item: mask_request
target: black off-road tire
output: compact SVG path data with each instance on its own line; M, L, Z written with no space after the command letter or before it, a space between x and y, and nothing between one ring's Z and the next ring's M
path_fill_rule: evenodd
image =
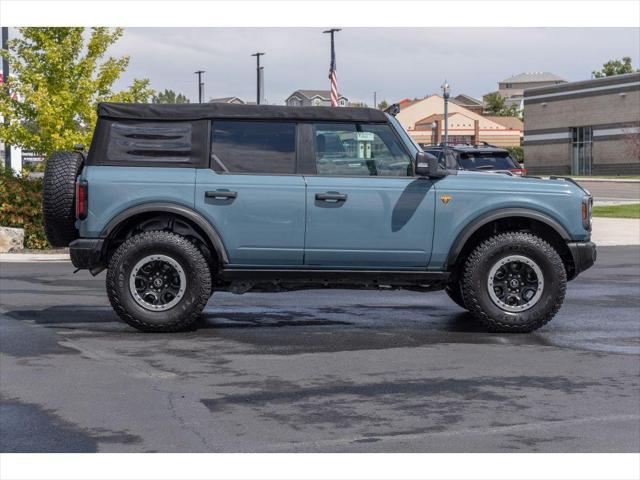
M445 291L448 295L452 301L462 308L467 310L461 289L461 282L456 282L446 285Z
M551 320L559 310L563 302L566 290L566 273L564 265L556 250L547 242L532 234L517 232L508 232L492 237L480 244L470 255L466 261L462 280L464 301L472 315L492 332L514 332L524 333L536 330ZM488 290L487 281L490 270L495 263L508 255L522 255L534 261L541 268L544 284L541 297L530 309L515 313L502 310L491 298Z
M75 182L84 161L83 155L79 152L66 152L62 151L53 153L47 161L44 174L43 185L43 203L42 208L44 229L49 243L55 247L66 247L80 235L75 227L76 216L75 209Z
M125 241L110 258L106 280L107 293L112 306L121 319L138 330L145 332L173 332L189 329L197 320L211 295L211 275L209 266L201 251L192 243L185 238L175 233L163 231L151 231L138 234ZM138 304L134 298L129 286L131 273L136 263L150 255L164 255L176 261L182 268L186 277L185 293L176 305L166 311L151 311Z

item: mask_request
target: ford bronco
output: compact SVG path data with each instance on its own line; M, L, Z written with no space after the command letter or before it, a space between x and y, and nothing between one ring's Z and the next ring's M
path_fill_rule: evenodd
M566 283L595 262L596 248L590 241L592 196L569 179L555 178L549 180L446 169L414 142L391 114L368 108L298 107L219 104L164 105L103 103L98 106L98 121L89 151L55 152L48 160L44 179L43 208L45 229L52 246L69 246L73 266L96 274L107 268L106 289L113 308L124 321L142 331L177 331L192 327L214 291L278 291L308 288L377 288L428 291L444 289L452 299L492 332L531 332L548 322L559 311L565 295Z

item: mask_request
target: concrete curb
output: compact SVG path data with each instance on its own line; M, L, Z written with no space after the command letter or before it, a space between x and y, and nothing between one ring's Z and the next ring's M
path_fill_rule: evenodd
M7 263L26 262L66 262L70 260L69 254L64 253L62 254L33 253L0 253L0 263L7 262Z
M628 183L635 184L640 183L640 180L632 179L605 179L577 178L573 178L576 182L581 183Z

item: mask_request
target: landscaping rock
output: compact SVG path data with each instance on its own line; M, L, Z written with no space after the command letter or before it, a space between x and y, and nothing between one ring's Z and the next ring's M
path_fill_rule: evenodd
M0 253L12 252L24 249L24 229L16 228L4 227L0 226Z

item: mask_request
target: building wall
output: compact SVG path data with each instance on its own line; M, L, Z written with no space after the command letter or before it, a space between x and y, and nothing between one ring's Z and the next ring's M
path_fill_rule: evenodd
M571 174L572 127L591 127L593 134L591 146L591 174L640 174L640 157L634 156L629 147L629 135L640 134L640 73L565 84L525 92L524 122L525 126L524 152L527 169L533 174Z
M449 136L454 137L473 136L475 131L474 121L478 121L479 129L479 141L485 141L497 146L519 146L521 141L521 131L507 128L452 102L449 102ZM418 143L431 143L431 132L427 125L415 125L419 121L433 115L442 115L444 111L444 99L437 95L433 95L402 109L396 117L399 122ZM442 125L439 137L441 141L444 136L444 129Z

